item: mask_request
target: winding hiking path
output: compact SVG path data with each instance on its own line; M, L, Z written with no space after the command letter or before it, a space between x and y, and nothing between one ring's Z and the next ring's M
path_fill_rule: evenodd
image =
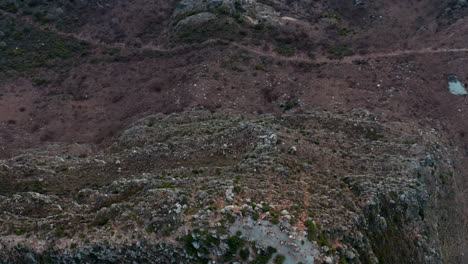
M331 62L340 63L352 63L352 61L373 59L389 57L394 57L407 55L420 54L454 53L468 52L468 48L440 48L442 49L427 48L412 50L399 50L388 52L383 52L373 53L362 55L358 55L348 56L341 59L331 59L324 56L319 57L315 59L308 58L304 55L299 55L287 57L279 55L273 52L264 51L247 46L236 43L231 43L232 45L256 54L262 56L274 57L275 58L286 61L302 62L313 63L327 63Z
M386 57L393 57L406 55L421 54L430 54L445 53L449 53L468 52L468 48L443 48L439 49L429 48L422 48L424 49L410 50L398 50L391 52L382 52L363 55L358 55L346 57L341 61L347 62L351 62L356 60L371 59Z
M266 51L234 42L228 43L233 46L261 56L272 57L279 60L285 61L311 63L352 63L355 61L409 55L420 54L458 53L468 52L468 48L427 48L408 50L398 50L386 52L380 52L361 55L354 55L345 57L341 59L331 59L323 55L313 59L304 54L300 54L293 56L282 56L272 51ZM140 47L130 47L125 43L104 43L78 33L69 33L58 30L55 26L40 24L29 18L19 17L17 15L9 13L3 10L0 10L0 14L29 24L41 30L51 32L61 36L73 38L97 46L122 49L134 51L145 50L149 50L159 52L174 52L207 45L219 41L223 41L220 39L210 39L198 44L184 45L173 48L166 48L151 44L147 44Z

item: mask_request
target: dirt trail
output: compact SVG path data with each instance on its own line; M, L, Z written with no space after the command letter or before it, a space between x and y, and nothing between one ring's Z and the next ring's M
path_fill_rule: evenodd
M439 49L433 48L427 48L412 50L398 50L386 52L380 52L361 55L356 55L345 57L342 59L331 59L323 55L313 59L304 54L300 54L288 57L279 55L277 53L270 51L264 51L248 46L243 45L235 42L230 42L231 45L261 56L272 57L279 60L285 61L311 63L351 63L355 61L408 55L419 54L455 53L460 52L468 52L468 48L443 48ZM98 46L109 48L115 48L133 51L146 50L161 52L174 52L196 47L202 46L222 40L218 39L210 39L201 43L197 44L179 46L174 48L166 48L149 44L138 47L130 47L125 43L104 43L83 35L75 33L67 33L59 30L55 27L48 25L43 25L28 19L0 10L0 14L22 21L44 31L49 31L62 36L69 37Z
M381 58L390 57L394 57L406 55L419 54L426 54L447 53L464 52L468 52L468 48L443 48L441 49L427 48L412 50L397 50L389 52L381 52L362 55L356 55L345 57L342 59L331 59L324 56L323 55L317 58L313 59L308 58L304 55L299 55L287 57L279 55L273 52L259 50L251 47L242 45L237 43L230 43L233 45L240 48L256 54L262 56L273 57L280 60L287 61L299 62L316 63L327 63L331 62L340 63L352 63L353 61L362 60Z
M431 48L422 48L424 49L410 50L398 50L390 52L382 52L363 55L357 55L346 57L341 61L346 62L351 62L357 60L372 59L386 57L393 57L406 55L419 54L426 54L447 53L464 52L468 52L468 48L443 48L439 49Z

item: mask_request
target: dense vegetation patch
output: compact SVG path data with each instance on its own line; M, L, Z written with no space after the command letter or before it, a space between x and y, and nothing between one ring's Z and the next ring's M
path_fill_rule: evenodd
M86 43L78 41L72 38L65 37L49 32L38 30L31 26L0 15L0 27L2 30L0 34L0 77L10 76L14 76L19 73L30 72L39 68L59 68L64 69L64 65L72 63L71 58L76 58L83 57L89 54L90 50L90 46ZM42 85L42 81L38 81Z
M0 3L0 9L7 12L17 15L30 17L32 19L36 22L43 24L53 24L62 30L68 30L72 27L77 26L83 23L78 17L77 14L84 11L78 9L85 6L76 1L58 0L60 1L40 0L23 0L19 1L5 1L8 3ZM75 15L70 11L75 10Z
M221 39L230 40L230 41L243 38L243 36L239 29L240 29L239 25L227 19L226 20L214 21L208 22L201 25L196 24L192 25L185 25L178 30L175 39L177 42L194 43L200 43L210 39Z
M355 54L354 53L347 45L343 44L338 44L336 45L328 46L327 51L330 54L330 58L335 59L341 59L347 56L351 56Z

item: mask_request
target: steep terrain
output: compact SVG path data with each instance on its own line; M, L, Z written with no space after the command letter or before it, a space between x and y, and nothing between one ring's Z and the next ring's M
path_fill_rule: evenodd
M177 263L215 260L219 262L290 263L464 263L467 259L468 210L467 171L463 166L468 160L468 103L466 97L449 93L447 76L456 76L466 87L468 50L466 17L468 4L465 0L376 1L204 0L160 1L136 0L79 1L7 0L0 3L0 154L0 262L87 263L110 261Z
M442 259L441 250L443 246L436 223L443 225L444 220L439 210L440 198L449 188L448 184L457 176L451 163L454 153L437 133L399 122L383 123L365 111L355 110L346 115L320 111L274 117L268 115L253 119L237 115L222 115L206 111L192 111L165 117L151 116L132 125L105 151L95 153L86 145L59 146L53 144L46 149L32 150L2 163L2 197L0 203L3 214L2 234L3 258L7 260L36 259L63 262L122 259L126 261L148 261L155 258L162 262L187 263L216 259L221 262L254 259L254 263L263 263L261 249L283 252L299 252L298 256L285 254L288 263L323 261L361 263L439 263ZM254 235L262 231L260 225L248 228L246 221L263 221L268 235ZM43 253L25 254L29 249ZM240 254L241 247L249 253ZM307 241L307 247L300 248Z

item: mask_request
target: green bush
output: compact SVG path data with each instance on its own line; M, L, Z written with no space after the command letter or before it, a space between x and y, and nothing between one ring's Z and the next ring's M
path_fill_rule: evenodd
M241 192L242 188L241 186L235 186L234 188L234 192L239 193Z
M43 31L33 27L25 23L20 23L13 18L6 17L0 15L0 26L5 33L4 39L7 45L1 48L2 52L2 56L0 56L0 77L4 76L7 77L15 76L19 73L27 72L32 73L36 72L38 68L47 68L52 69L60 67L62 73L80 60L68 60L89 54L90 50L90 46L73 38L61 36L49 31ZM32 81L37 85L44 85L48 82L43 79L36 79ZM3 69L9 69L5 72Z
M22 229L18 229L14 231L15 235L19 235L18 236L25 234L27 232L25 230L21 228Z
M158 188L170 188L174 187L174 183L170 182L166 182L159 184L155 187Z
M149 233L153 233L154 231L154 227L152 225L148 225L145 229L146 232Z
M330 46L327 49L327 51L332 59L341 59L347 56L351 56L355 54L354 53L347 45L341 44L336 44L338 45Z
M98 226L102 226L106 225L109 221L109 218L104 217L104 218L99 219L96 223Z
M259 23L254 26L254 30L259 31L264 31L265 29L265 24L263 23Z
M294 48L289 46L290 45L280 45L273 50L278 54L282 56L293 56L295 54L295 50Z
M271 256L277 252L276 248L270 246L266 249L268 250L261 250L260 254L258 254L254 261L253 260L252 264L267 264L270 260L273 257Z
M285 256L281 255L279 255L274 259L274 263L276 264L280 264L284 263L285 259L286 259Z
M229 40L229 41L242 39L244 36L240 34L240 27L235 23L233 23L227 19L222 19L218 20L212 21L199 25L185 25L179 29L177 33L174 38L174 41L178 42L191 43L201 43L210 39L216 39Z
M161 234L165 237L169 237L174 229L173 227L166 227L161 230Z
M228 238L226 242L228 244L229 248L226 252L224 258L225 256L225 261L228 261L233 258L232 257L236 255L237 251L244 245L244 240L238 236L235 236Z
M280 105L281 108L283 108L284 112L289 111L298 106L299 106L299 103L295 100L289 100L285 103Z
M205 239L204 242L208 247L215 246L219 246L220 244L220 240L214 236L210 234L208 234Z
M321 17L324 18L329 18L337 20L339 22L341 22L342 18L340 14L329 11L328 11L324 13L323 13Z
M228 213L226 216L229 223L234 223L236 219L235 218L232 214Z
M240 250L239 255L242 261L243 259L244 261L247 260L250 254L250 252L248 248L244 248Z
M258 64L255 66L255 70L261 71L265 71L265 65L263 64Z
M60 237L65 237L67 234L64 229L63 227L59 226L60 227L56 227L55 234L56 236L62 238Z
M313 241L315 238L317 232L317 228L315 224L310 220L308 220L304 223L307 228L307 237L309 241Z
M223 6L219 8L218 7L217 11L219 14L226 15L230 14L230 10L225 6Z
M51 81L44 79L37 78L32 80L35 85L38 86L42 86L46 85Z
M278 217L274 217L271 219L271 223L275 224L275 225L279 224L279 220Z
M8 12L13 13L17 13L18 11L18 9L15 4L9 3L1 3L0 5L0 9L2 9Z
M341 28L338 33L339 33L340 36L346 36L352 33L352 31L346 28Z
M243 239L238 236L234 236L229 238L228 238L226 242L228 245L231 251L236 252L244 243Z
M255 221L259 221L258 220L260 216L258 212L256 212L252 215L252 219Z
M243 17L240 13L236 13L235 12L234 17L239 24L242 24L244 22L244 18Z
M320 246L324 246L331 247L331 245L327 238L323 232L320 232L318 236L318 241L317 241Z

